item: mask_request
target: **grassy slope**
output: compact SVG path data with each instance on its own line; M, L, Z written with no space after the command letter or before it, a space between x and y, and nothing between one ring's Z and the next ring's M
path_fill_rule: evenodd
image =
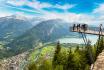
M56 44L46 44L46 45L44 45L42 48L40 48L33 51L30 55L29 59L30 61L35 61L39 59L44 59L46 57L52 58L56 47ZM73 45L71 44L69 45L69 44L61 44L61 47L62 47L61 52L64 52L66 54L68 53L69 47L73 47L72 50L74 50L75 49L75 45ZM74 46L74 47L73 46Z

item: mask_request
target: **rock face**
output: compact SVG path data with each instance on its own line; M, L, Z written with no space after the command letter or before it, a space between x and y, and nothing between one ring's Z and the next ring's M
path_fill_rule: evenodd
M104 70L104 51L103 49L102 54L101 52L97 58L96 63L95 61L94 68L91 70Z
M0 61L0 70L22 70L23 66L24 64L25 66L26 60L26 59L28 52L26 52L12 57L10 58L4 59Z

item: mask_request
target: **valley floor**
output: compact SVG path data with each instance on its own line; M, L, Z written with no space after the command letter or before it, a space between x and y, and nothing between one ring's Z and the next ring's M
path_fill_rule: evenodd
M18 55L5 59L1 60L0 63L0 70L18 70L22 70L23 65L24 66L26 62L26 58L28 54L28 52L24 52L24 53ZM20 68L21 68L21 69L20 69Z

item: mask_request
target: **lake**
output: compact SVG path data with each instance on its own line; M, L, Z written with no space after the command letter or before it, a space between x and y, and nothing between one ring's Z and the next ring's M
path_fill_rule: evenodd
M60 41L60 43L75 43L80 44L84 44L83 38L62 38L57 41ZM90 40L92 45L95 44L98 38L98 36L92 35L87 35L87 39L89 39Z

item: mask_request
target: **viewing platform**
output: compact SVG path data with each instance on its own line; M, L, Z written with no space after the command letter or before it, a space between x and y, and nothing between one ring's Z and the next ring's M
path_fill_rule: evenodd
M86 25L82 26L78 27L80 26L74 26L73 24L73 27L70 27L70 31L73 32L85 33L86 34L99 35L104 36L104 31L102 27L102 29L98 28L96 30L96 28L92 30L91 31L91 26L90 28L87 26Z

